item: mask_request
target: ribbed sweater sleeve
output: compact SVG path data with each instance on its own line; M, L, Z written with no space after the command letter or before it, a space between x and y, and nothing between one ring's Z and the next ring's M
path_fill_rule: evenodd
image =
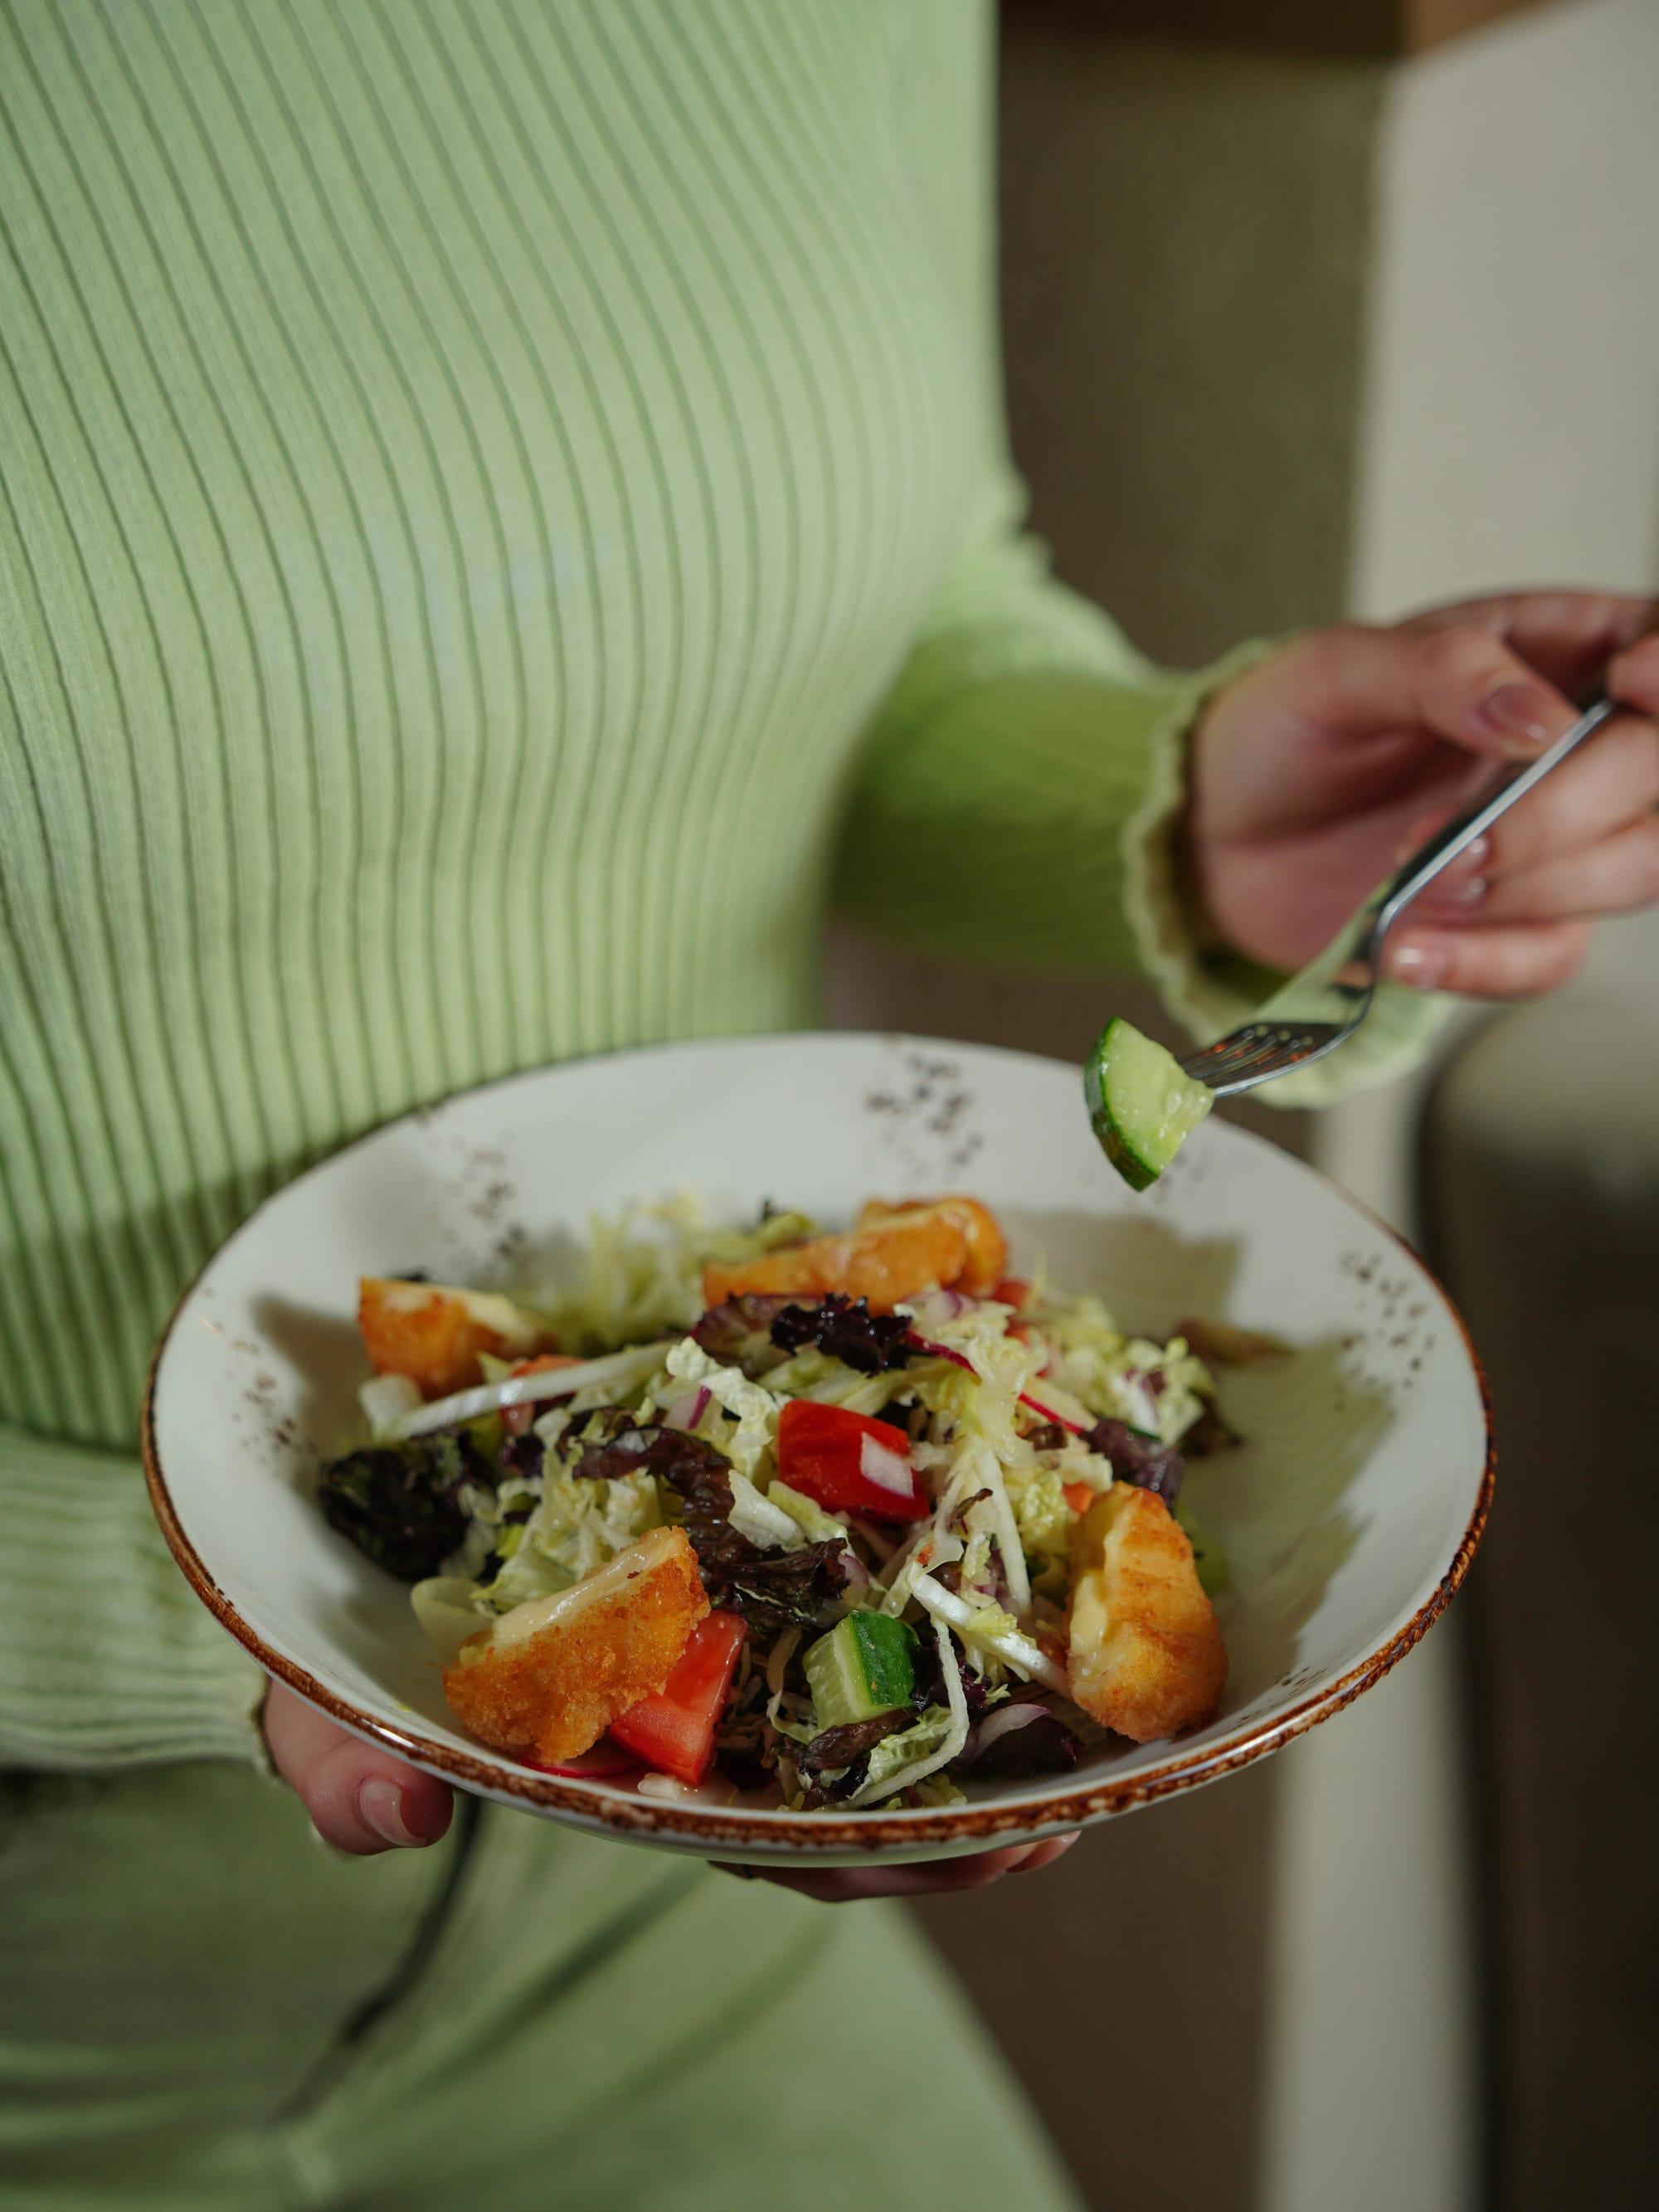
M994 248L991 22L982 17L978 41L948 36L943 4L921 9L911 64L933 92L912 105L914 157L947 240L967 328L982 356L980 483L955 561L908 662L869 733L847 820L837 874L840 901L856 920L912 949L969 964L1085 974L1133 967L1153 981L1172 1013L1205 1040L1246 1018L1279 980L1206 955L1180 893L1174 842L1186 802L1189 738L1206 703L1220 687L1273 648L1250 642L1197 672L1162 671L1140 656L1106 615L1053 578L1045 546L1022 529L1026 495L1008 458L999 361ZM1277 1105L1314 1104L1393 1077L1419 1059L1446 1011L1444 1003L1386 984L1366 1027L1344 1053L1263 1093Z
M0 1514L6 1534L0 1625L0 1768L95 1771L207 1758L264 1763L258 1720L265 1678L204 1608L178 1572L155 1521L137 1463L120 1455L0 1427Z

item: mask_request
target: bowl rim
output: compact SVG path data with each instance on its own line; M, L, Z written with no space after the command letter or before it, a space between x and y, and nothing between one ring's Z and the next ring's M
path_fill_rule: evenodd
M918 1857L930 1843L948 1850L1057 1832L1145 1807L1167 1796L1216 1780L1271 1753L1336 1713L1377 1683L1421 1641L1460 1588L1486 1528L1495 1486L1496 1443L1489 1381L1459 1308L1425 1260L1398 1230L1322 1170L1301 1159L1293 1163L1407 1253L1446 1310L1461 1340L1479 1391L1485 1439L1482 1471L1471 1514L1445 1573L1389 1641L1338 1678L1221 1744L1168 1757L1128 1778L987 1802L858 1816L752 1811L622 1793L596 1781L556 1778L437 1741L356 1706L265 1641L217 1586L181 1522L164 1474L155 1425L159 1375L175 1328L202 1280L224 1254L294 1188L394 1130L498 1088L580 1066L696 1049L845 1042L956 1050L1069 1071L1071 1064L1051 1055L966 1041L886 1031L812 1030L673 1040L578 1055L496 1077L396 1115L324 1154L267 1194L208 1255L179 1293L151 1355L141 1406L140 1455L152 1508L171 1553L195 1594L264 1672L353 1734L461 1788L530 1808L565 1814L636 1842L737 1848L756 1860L832 1855L842 1858L902 1849ZM1255 1132L1228 1122L1229 1139L1279 1152Z

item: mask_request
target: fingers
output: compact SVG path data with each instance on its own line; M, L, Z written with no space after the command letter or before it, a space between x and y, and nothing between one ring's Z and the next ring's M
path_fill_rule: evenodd
M1558 922L1632 909L1659 897L1659 732L1646 720L1620 716L1446 870L1412 908L1406 920L1410 929L1447 923L1488 926L1520 922ZM1416 844L1434 823L1419 823L1407 841Z
M1490 630L1461 623L1410 637L1399 673L1404 718L1473 752L1527 759L1565 732L1576 717L1572 702Z
M1659 739L1651 725L1632 718L1615 722L1480 841L1484 850L1448 872L1408 910L1389 943L1383 963L1389 975L1415 988L1502 1000L1541 995L1572 979L1588 951L1594 918L1659 901Z
M1616 675L1628 648L1659 624L1659 600L1634 595L1559 590L1493 595L1431 611L1402 626L1418 633L1456 627L1485 629L1505 641L1518 655L1566 695L1579 697L1600 679L1612 658L1607 681L1614 695L1651 710L1659 706L1659 655L1650 657L1637 678L1638 689L1626 690L1624 678Z
M1613 696L1652 715L1659 715L1659 635L1648 635L1638 645L1616 656L1607 670L1607 688Z
M1651 721L1622 715L1602 729L1492 829L1489 872L1495 877L1516 873L1566 852L1585 849L1650 812L1659 802L1659 735Z
M270 1685L264 1711L264 1735L276 1767L301 1798L323 1840L354 1855L373 1855L393 1847L422 1847L438 1841L447 1830L453 1809L452 1794L445 1784L352 1736L278 1683Z
M1621 695L1644 707L1659 697L1659 642L1643 637L1656 618L1652 600L1564 592L1519 595L1440 610L1392 628L1343 625L1314 635L1299 647L1321 720L1358 740L1376 742L1390 732L1426 731L1478 756L1528 759L1565 732L1577 716L1573 699L1601 677L1614 653Z
M954 1859L872 1868L832 1869L813 1873L717 1865L719 1871L765 1880L823 1903L838 1904L878 1897L890 1898L952 1893L985 1888L1008 1874L1037 1871L1061 1856L1078 1839L1074 1832L1037 1844L975 1854Z
M1509 647L1498 633L1474 623L1384 629L1348 624L1317 633L1290 650L1300 655L1302 710L1326 731L1367 750L1428 732L1473 754L1488 757L1528 758L1570 726L1576 712L1565 696Z
M1649 818L1631 823L1590 847L1553 856L1533 866L1500 879L1469 878L1443 902L1428 895L1412 911L1412 923L1473 921L1483 927L1498 924L1550 922L1633 911L1659 901L1659 819Z
M1494 1000L1525 999L1547 994L1570 981L1582 964L1591 942L1592 925L1581 921L1543 925L1441 930L1403 925L1389 940L1384 954L1384 970L1395 980L1418 988Z

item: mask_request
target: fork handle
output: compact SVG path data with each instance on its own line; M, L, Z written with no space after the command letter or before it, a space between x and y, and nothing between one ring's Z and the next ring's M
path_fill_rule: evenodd
M1589 707L1566 732L1532 762L1504 767L1480 789L1473 800L1412 855L1373 900L1373 920L1365 939L1366 950L1375 956L1399 915L1465 849L1578 749L1618 709L1616 702L1603 696Z

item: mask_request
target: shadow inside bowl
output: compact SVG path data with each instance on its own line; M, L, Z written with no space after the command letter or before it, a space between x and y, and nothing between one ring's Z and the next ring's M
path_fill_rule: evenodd
M1363 1378L1352 1339L1334 1339L1303 1346L1285 1358L1218 1371L1218 1402L1244 1444L1189 1466L1185 1495L1205 1528L1227 1548L1230 1588L1218 1607L1229 1649L1231 1675L1220 1723L1302 1675L1304 1631L1360 1539L1361 1522L1346 1501L1349 1491L1397 1413L1389 1394ZM1235 1238L1183 1238L1164 1218L1149 1212L1036 1212L1006 1209L1019 1268L1043 1261L1054 1285L1098 1295L1124 1328L1164 1338L1190 1313L1249 1325L1260 1317L1230 1310L1241 1249Z
M1230 1651L1230 1686L1223 1716L1299 1676L1302 1632L1317 1612L1332 1580L1354 1553L1363 1528L1348 1494L1397 1413L1389 1395L1355 1374L1352 1346L1344 1340L1329 1340L1295 1350L1286 1357L1218 1373L1218 1403L1244 1443L1190 1465L1184 1492L1195 1515L1228 1551L1229 1587L1218 1607Z
M1236 1238L1183 1238L1164 1220L1146 1212L1041 1212L1007 1206L1000 1210L1011 1237L1012 1265L1023 1274L1041 1263L1051 1285L1058 1291L1097 1296L1125 1329L1168 1334L1179 1316L1224 1313L1241 1254Z
M353 1321L266 1293L252 1300L251 1315L260 1334L301 1382L301 1394L289 1412L306 1437L315 1441L317 1463L348 1449L364 1437L366 1425L357 1400L358 1389L371 1376L362 1338ZM294 1470L298 1486L307 1490L314 1487L317 1466L301 1463Z

